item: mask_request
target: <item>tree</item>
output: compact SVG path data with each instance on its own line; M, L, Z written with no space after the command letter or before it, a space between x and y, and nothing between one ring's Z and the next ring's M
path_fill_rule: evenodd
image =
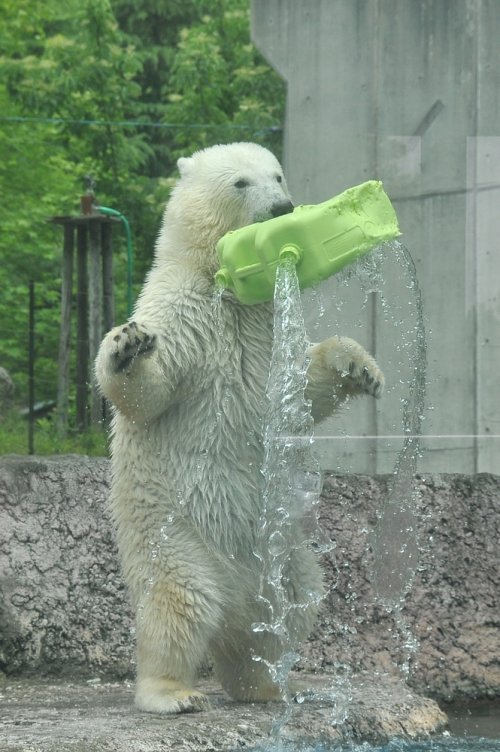
M165 118L183 126L175 131L175 154L187 153L221 141L242 140L254 140L270 148L280 157L282 135L281 130L285 98L284 84L277 74L269 67L249 39L249 4L247 0L218 0L208 3L200 3L204 11L200 22L182 30L173 60L170 80L171 90Z
M3 114L20 119L6 124L0 134L0 189L3 199L0 205L0 220L3 230L0 248L4 262L0 272L0 282L7 292L2 302L9 326L2 339L1 356L3 365L14 374L21 396L26 390L26 314L28 278L38 281L37 342L37 377L39 398L48 399L54 396L57 366L53 356L57 349L60 280L59 231L49 226L46 220L51 215L78 212L78 197L82 191L84 174L98 175L102 203L117 202L122 208L129 193L130 175L139 170L149 156L147 141L136 129L114 126L113 121L124 121L135 115L134 107L139 98L139 85L133 80L141 66L131 46L119 30L107 0L87 0L82 4L70 0L61 11L59 4L50 1L36 17L27 12L33 4L24 0L19 10L28 27L20 24L17 10L9 0L2 0L5 22L1 43L0 69L4 83L0 91Z
M149 266L163 206L176 175L176 157L214 143L245 139L259 141L279 154L285 87L251 44L249 32L249 0L136 0L67 0L63 5L55 0L0 0L0 228L0 282L3 292L0 308L5 323L0 344L0 363L12 373L21 399L26 395L27 284L31 277L38 283L37 340L37 398L52 399L55 395L59 317L61 232L46 221L49 216L78 213L84 175L91 174L97 179L97 199L122 211L131 222L136 260L136 290ZM126 316L126 248L115 231L117 319Z

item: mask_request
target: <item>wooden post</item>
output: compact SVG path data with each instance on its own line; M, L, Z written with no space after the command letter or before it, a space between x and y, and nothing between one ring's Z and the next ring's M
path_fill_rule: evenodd
M77 336L76 359L76 423L78 430L83 430L88 426L87 406L88 384L88 334L87 330L88 320L88 292L87 269L87 224L79 224L77 228Z
M93 371L95 361L103 334L102 315L102 290L103 284L101 263L101 234L99 225L90 219L88 227L89 238L88 267L88 331L89 353L89 380L91 385L90 404L90 421L93 426L101 424L103 419L102 410L102 401L98 392Z
M64 436L67 430L68 420L69 392L70 355L71 341L71 314L74 244L74 226L70 224L64 224L64 240L62 266L61 301L61 323L59 344L57 398L57 427L59 435Z
M57 424L60 435L64 435L68 426L68 415L72 318L72 304L76 301L76 427L80 432L90 425L102 425L104 414L104 402L98 392L94 377L94 362L104 333L113 327L114 319L112 236L112 224L117 220L95 213L83 214L79 216L60 216L50 218L53 223L62 225L64 229L61 296L61 327L59 345L57 400ZM76 300L73 301L72 281L74 266L76 266ZM74 260L76 232L76 265Z

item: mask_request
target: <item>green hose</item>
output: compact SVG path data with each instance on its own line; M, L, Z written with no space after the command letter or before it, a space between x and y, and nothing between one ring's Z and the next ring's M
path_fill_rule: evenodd
M115 209L103 206L98 206L97 208L99 212L107 216L117 217L122 223L125 230L127 241L127 314L129 318L132 312L133 300L132 282L133 274L133 256L132 239L130 225L126 217L122 213Z

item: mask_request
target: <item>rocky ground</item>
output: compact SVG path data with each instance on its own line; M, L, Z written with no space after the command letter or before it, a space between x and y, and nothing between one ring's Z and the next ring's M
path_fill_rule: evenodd
M166 717L138 712L133 706L133 689L130 682L111 683L81 682L42 682L31 679L6 681L1 688L2 710L0 717L0 751L5 752L139 752L162 752L173 749L177 752L226 751L265 746L270 740L270 732L290 710L290 715L279 734L281 740L313 744L318 742L331 743L345 739L383 741L395 737L415 738L437 733L446 728L446 717L432 701L418 697L397 682L387 680L359 679L349 687L348 718L344 719L346 696L337 697L337 688L332 694L327 677L308 677L307 682L316 692L300 703L293 702L289 709L279 704L244 704L231 702L211 681L201 681L200 686L210 697L212 709L197 714Z
M70 456L54 458L0 458L0 670L4 673L0 688L0 751L84 750L229 750L252 746L266 739L281 706L249 706L230 702L220 691L208 672L203 680L212 699L212 711L170 719L136 713L131 704L133 667L133 622L119 570L113 536L105 506L110 477L108 460ZM370 536L387 496L388 477L327 476L321 503L321 528L336 546L323 560L329 589L314 634L304 647L298 668L316 690L316 698L293 704L294 712L285 732L288 736L315 739L411 737L439 732L447 721L434 700L500 697L500 552L500 477L484 474L475 476L451 475L416 477L414 500L418 510L416 532L422 548L415 577L400 610L389 612L374 596Z

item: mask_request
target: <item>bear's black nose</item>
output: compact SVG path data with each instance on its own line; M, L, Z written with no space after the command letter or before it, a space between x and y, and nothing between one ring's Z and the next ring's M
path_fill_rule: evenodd
M294 209L294 205L289 201L285 201L275 204L271 209L271 213L273 217L277 217L286 214L291 213Z

